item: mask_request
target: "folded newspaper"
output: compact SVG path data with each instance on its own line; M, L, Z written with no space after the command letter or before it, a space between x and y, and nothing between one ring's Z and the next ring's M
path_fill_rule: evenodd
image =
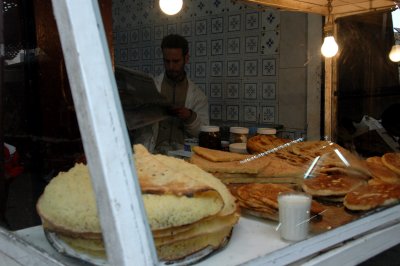
M115 76L123 110L124 112L126 123L129 130L140 128L165 119L168 117L168 110L171 105L168 103L166 98L159 93L152 77L144 73L127 67L116 65L115 68Z

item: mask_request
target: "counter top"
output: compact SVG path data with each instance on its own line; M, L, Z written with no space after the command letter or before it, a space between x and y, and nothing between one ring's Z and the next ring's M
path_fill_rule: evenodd
M231 239L225 248L215 253L204 260L195 265L224 265L229 266L246 264L251 265L284 265L301 261L303 264L314 265L334 260L336 264L339 257L344 261L355 263L361 262L395 245L400 243L400 204L372 214L327 232L312 236L305 240L295 243L283 241L276 230L277 222L247 216L241 217L233 232ZM65 265L85 265L77 260L59 254L52 248L45 237L41 225L14 232L24 240L44 251Z

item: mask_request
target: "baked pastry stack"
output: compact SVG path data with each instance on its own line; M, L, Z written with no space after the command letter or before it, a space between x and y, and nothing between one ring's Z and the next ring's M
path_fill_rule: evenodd
M283 192L294 192L295 190L289 186L281 184L261 183L254 183L250 184L246 184L234 186L230 187L232 194L238 199L241 210L249 214L268 219L278 221L279 219L278 195ZM325 208L324 206L313 200L311 207L311 214L316 215L324 212Z
M158 256L161 261L170 262L184 259L189 256L204 249L215 250L224 246L228 241L234 225L237 223L239 216L235 198L231 194L225 185L219 180L196 166L179 159L160 155L152 155L141 145L134 145L135 163L142 192L143 201L154 240ZM97 213L95 197L91 184L89 172L86 166L82 164L77 164L72 169L53 178L38 201L37 206L38 213L42 219L44 230L56 233L59 238L73 248L83 253L98 257L106 257L100 224Z
M276 183L298 185L307 169L307 162L300 158L294 158L290 159L281 157L278 157L283 155L279 154L265 156L261 156L256 158L251 155L239 154L229 152L213 150L196 146L192 149L194 153L189 161L217 177L226 184L245 183Z
M383 156L379 157L378 156L372 157L366 159L368 169L372 176L367 185L358 188L346 194L343 204L347 209L355 211L366 211L399 203L400 201L400 153L385 153Z

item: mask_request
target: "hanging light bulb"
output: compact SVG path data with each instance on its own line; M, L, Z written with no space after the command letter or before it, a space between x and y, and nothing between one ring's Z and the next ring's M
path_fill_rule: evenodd
M332 57L336 55L338 51L338 44L337 44L333 35L333 25L331 11L332 13L332 3L331 5L332 0L328 0L328 18L327 22L324 27L324 34L325 36L323 44L321 48L321 51L322 55L328 58Z
M161 9L165 14L170 15L174 15L178 13L182 8L183 2L183 0L159 0L159 5Z
M335 56L338 51L338 45L335 40L333 36L326 36L324 39L323 46L322 44L321 51L322 55L328 58Z
M389 54L389 57L391 61L396 62L400 62L400 45L396 44L398 45L393 45L391 50Z

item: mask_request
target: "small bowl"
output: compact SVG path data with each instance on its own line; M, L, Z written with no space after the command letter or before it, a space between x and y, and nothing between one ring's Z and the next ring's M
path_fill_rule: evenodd
M246 143L233 143L229 145L229 151L231 152L243 154L247 154L248 153L247 150Z

